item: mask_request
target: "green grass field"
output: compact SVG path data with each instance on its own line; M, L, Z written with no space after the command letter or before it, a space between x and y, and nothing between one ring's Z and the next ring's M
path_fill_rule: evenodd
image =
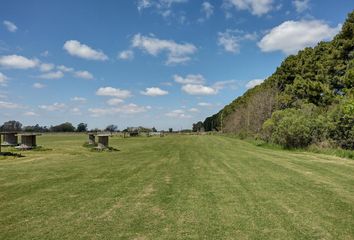
M0 157L0 239L184 239L354 239L354 161L331 156L311 153L266 149L233 138L222 136L179 136L127 138L113 137L110 141L111 146L120 150L111 152L93 152L82 146L88 136L82 135L46 135L38 137L38 143L49 150L23 152L24 158Z

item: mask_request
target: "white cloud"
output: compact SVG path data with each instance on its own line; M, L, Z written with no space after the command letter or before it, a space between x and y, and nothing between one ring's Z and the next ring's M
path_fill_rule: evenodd
M101 96L106 96L115 97L123 99L130 97L131 97L131 92L127 90L122 90L118 88L108 87L101 87L96 91L96 95Z
M55 66L53 65L55 64L47 63L41 63L39 67L40 71L45 72L51 71Z
M122 60L132 60L134 57L134 52L131 50L126 50L124 51L123 51L118 54L118 58Z
M113 99L109 99L107 102L108 105L112 106L116 106L121 104L125 101L124 100L117 98L111 98Z
M0 72L0 85L5 86L7 82L8 78L7 76Z
M59 65L61 66L57 66L57 69L63 72L72 72L75 70L73 68L67 67L63 65Z
M200 111L196 108L191 108L187 111L192 112L198 112Z
M249 89L253 88L258 85L259 85L264 82L264 79L255 79L250 81L246 84L246 88Z
M204 2L203 1L201 10L205 15L205 16L207 19L211 17L213 15L214 11L214 6L208 2Z
M37 89L41 89L45 87L45 85L40 83L35 83L34 82L33 87Z
M18 55L7 55L5 56L0 56L0 65L6 68L19 69L27 69L36 67L38 65L39 61L35 59L29 59L25 57Z
M38 114L32 111L26 111L28 112L24 112L23 115L26 116L32 117L39 116Z
M188 94L193 95L213 95L217 94L218 91L215 89L211 87L202 85L200 84L187 84L183 86L182 85L182 90Z
M138 12L148 8L153 7L160 10L161 11L160 14L162 15L167 13L164 12L168 11L171 6L176 3L184 3L189 1L187 0L138 0L137 3Z
M251 12L251 14L259 16L266 14L272 10L273 10L273 0L224 0L224 7L228 9L233 7L237 9L238 10L246 10Z
M332 28L328 25L322 21L316 20L303 20L301 21L287 21L272 29L271 29L269 33L264 36L258 44L263 52L281 51L287 54L293 54L302 49L306 47L310 47L315 45L319 42L325 40L329 40L333 38L341 29L341 24L336 27Z
M48 50L45 51L40 54L40 55L44 57L48 57L49 55L50 54Z
M182 84L201 84L205 83L205 81L204 77L200 74L195 74L197 75L191 74L190 74L185 77L180 76L178 75L174 75L173 77L175 81L176 82Z
M131 103L126 105L122 105L112 108L92 108L88 109L88 110L93 117L100 117L108 115L115 115L119 113L128 114L136 114L140 113L145 112L148 110L148 107L136 105L136 104Z
M59 71L55 71L57 72L51 72L40 75L39 78L44 79L59 79L63 77L64 77L64 76L63 72Z
M183 119L187 118L191 118L192 117L184 112L186 111L179 109L175 110L174 110L165 114L167 117L176 118Z
M86 98L82 97L74 96L76 97L71 98L71 101L82 102L80 103L84 103L88 100Z
M141 11L146 8L148 8L152 6L152 1L150 0L138 0L137 5L138 10Z
M213 84L213 88L217 90L221 90L222 89L226 87L224 86L229 86L233 89L237 89L236 82L235 80L227 80L225 81L218 81Z
M85 59L92 60L97 60L104 61L108 59L108 57L100 50L96 50L84 44L83 44L76 40L68 40L70 41L66 41L63 47L70 55Z
M18 104L9 102L1 101L0 102L0 109L17 109L22 108L22 106Z
M163 40L153 37L143 36L140 34L136 34L132 40L132 47L141 49L145 51L151 55L156 56L162 52L167 52L167 57L166 64L170 65L171 64L175 64L184 63L192 59L191 58L190 55L194 54L198 50L193 44L187 43L179 44L174 41L170 40Z
M233 80L225 81L220 81L216 82L211 86L206 86L205 83L206 82L204 77L200 74L194 75L195 74L190 74L185 77L184 77L177 75L173 75L174 81L183 85L181 89L185 92L191 95L212 95L217 94L219 90L223 89L226 85L231 85L235 83L237 81Z
M202 102L198 103L198 106L206 107L210 107L213 105L210 103L205 102Z
M153 87L149 88L146 88L145 91L141 91L142 96L143 95L155 97L156 96L160 96L167 95L169 92L165 90L163 90L157 87Z
M80 108L76 107L72 108L71 107L70 111L72 114L77 115L81 115L82 114Z
M245 40L249 40L251 41L256 40L258 34L254 33L244 33L243 31L237 30L228 29L224 32L218 32L218 40L217 44L222 47L223 47L226 52L237 53L239 53L240 49L240 42Z
M55 111L62 110L66 108L66 105L63 103L55 103L51 105L39 105L38 107L43 110L50 111Z
M86 71L76 71L74 75L79 78L90 80L94 78L94 77L90 72Z
M3 20L3 25L6 27L8 31L12 32L16 32L18 28L13 22L5 20L4 22Z
M305 11L309 9L310 8L309 4L309 0L294 0L293 3L293 4L295 7L297 12L300 13Z

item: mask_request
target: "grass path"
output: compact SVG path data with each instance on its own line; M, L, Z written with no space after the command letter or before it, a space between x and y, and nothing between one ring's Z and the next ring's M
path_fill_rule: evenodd
M61 135L51 136L45 135L38 138L40 144L52 150L25 152L26 158L0 158L0 239L195 239L354 239L354 161L320 154L265 149L236 139L220 136L176 136L124 139L116 137L111 139L111 145L119 149L119 152L93 152L81 147L87 136L77 135L68 137Z

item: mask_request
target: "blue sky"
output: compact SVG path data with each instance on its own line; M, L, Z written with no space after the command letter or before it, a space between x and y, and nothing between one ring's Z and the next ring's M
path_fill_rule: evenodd
M313 46L318 42L331 40L339 30L348 13L354 9L354 1L342 0L221 0L217 1L181 0L153 0L91 1L1 0L0 8L0 122L15 119L26 125L52 125L68 121L74 124L85 122L92 128L102 128L109 124L117 124L121 130L128 126L143 126L164 129L171 127L175 129L190 128L192 123L211 115L273 73L285 57L307 46Z

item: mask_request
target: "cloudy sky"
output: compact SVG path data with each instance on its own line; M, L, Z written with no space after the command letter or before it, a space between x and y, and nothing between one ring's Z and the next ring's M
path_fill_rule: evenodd
M26 125L33 124L50 125L68 121L76 125L80 122L88 122L89 128L104 127L109 124L117 124L121 130L128 126L154 126L160 129L175 128L190 128L191 124L215 113L235 98L261 82L272 73L285 57L307 46L314 46L317 42L330 40L338 32L348 13L354 9L354 1L342 0L156 0L89 1L85 0L62 0L58 1L36 0L1 0L0 8L0 122L15 119Z

